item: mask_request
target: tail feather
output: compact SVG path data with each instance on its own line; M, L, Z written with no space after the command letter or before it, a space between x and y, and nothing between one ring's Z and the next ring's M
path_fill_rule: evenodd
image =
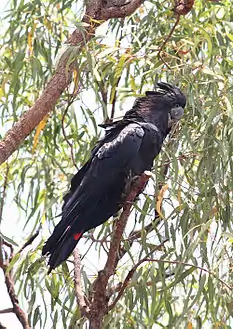
M63 241L63 240L66 236L69 230L70 230L70 225L63 230L58 229L56 226L52 234L46 242L42 249L42 255L51 254L57 248L57 244Z
M70 216L70 217L65 216L64 211L62 214L62 220L56 225L52 234L46 242L42 250L42 255L51 254L57 247L57 243L58 243L65 238L70 230L72 225L77 218L78 217L74 218Z
M49 267L48 275L54 268L58 266L69 257L78 242L82 236L83 233L71 233L70 229L70 225L59 237L56 231L52 235L48 240L44 246L42 250L42 255L50 254L48 255L50 255L48 263Z
M50 254L50 257L48 262L49 268L48 274L55 268L68 258L74 249L82 235L82 233L81 232L78 241L75 236L72 236L67 238L62 241L57 245L55 250Z

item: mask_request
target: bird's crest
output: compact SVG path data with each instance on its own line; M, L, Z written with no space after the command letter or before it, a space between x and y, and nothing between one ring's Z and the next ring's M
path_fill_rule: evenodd
M155 87L156 90L154 91L146 91L146 96L159 96L164 95L168 93L176 93L175 91L180 89L168 83L162 82L158 82L156 86Z
M179 88L168 83L162 82L158 82L156 86L155 87L155 91L146 91L146 93L145 93L147 97L153 96L158 97L168 97L168 99L172 99L176 98L183 107L185 106L186 102L186 98L182 92Z

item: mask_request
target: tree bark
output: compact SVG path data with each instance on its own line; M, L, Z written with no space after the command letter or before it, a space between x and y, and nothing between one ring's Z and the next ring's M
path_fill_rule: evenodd
M81 290L80 281L80 260L76 251L73 253L75 261L74 263L75 267L75 284L76 298L81 312L90 322L90 329L99 329L103 327L104 316L108 313L109 300L108 287L110 277L114 275L119 260L118 255L120 244L124 230L128 220L133 203L138 194L142 192L150 176L146 173L143 173L138 179L137 181L132 184L131 190L123 207L123 211L116 222L113 235L111 242L107 260L103 270L99 271L96 279L92 284L90 297L87 304Z
M10 255L9 259L4 260L4 263L1 259L0 263L0 267L3 271L4 276L5 278L5 282L8 293L9 296L13 306L11 309L8 309L2 310L2 313L6 313L6 311L12 311L17 317L21 324L23 328L24 329L28 329L32 328L30 327L27 313L20 307L18 298L15 291L14 279L13 278L12 270L8 271L8 267L12 259L14 254L13 251L13 246L9 243L1 239L0 244L0 250L2 253L2 249L3 245L7 246L10 250Z
M13 152L14 152L18 149L20 145L46 115L53 110L60 96L69 84L75 65L71 64L67 67L69 59L69 50L63 54L57 69L54 75L49 82L40 96L35 103L6 134L4 138L0 143L0 164L7 160ZM110 18L117 18L129 16L142 4L144 0L130 0L126 2L121 0L89 0L82 21L88 24L85 31L75 30L67 41L68 48L75 46L79 49L94 36L97 27Z

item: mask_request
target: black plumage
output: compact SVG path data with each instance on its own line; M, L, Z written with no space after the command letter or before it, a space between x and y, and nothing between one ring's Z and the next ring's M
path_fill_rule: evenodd
M49 263L50 271L66 260L71 253L84 232L96 227L103 223L120 210L125 200L130 183L134 177L139 175L146 170L151 170L154 158L157 156L161 149L163 142L169 131L173 122L177 122L183 116L186 99L180 89L169 84L163 83L158 83L155 91L147 91L145 97L137 98L131 110L126 113L122 120L117 121L113 123L101 125L107 130L105 136L100 140L92 151L90 159L87 162L77 173L72 179L69 193L64 198L64 202L62 210L62 219L55 228L53 233L46 243L43 248L42 254L50 254Z

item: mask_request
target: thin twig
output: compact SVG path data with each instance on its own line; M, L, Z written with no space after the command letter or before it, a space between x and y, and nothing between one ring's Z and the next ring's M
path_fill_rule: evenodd
M177 15L177 18L175 23L167 37L165 39L160 48L158 52L158 58L161 59L164 64L170 69L171 69L167 62L164 60L160 54L161 54L161 52L172 35L176 27L179 23L180 19L180 15Z
M27 246L31 245L36 238L39 234L40 228L42 227L39 227L35 233L30 237L28 239L24 244L19 250L17 253L21 253Z
M107 92L104 85L104 82L102 81L98 82L97 80L97 82L102 98L102 100L105 106L107 106L108 101L107 96Z
M120 291L122 286L122 282L118 282L117 285L108 287L106 295L108 296L108 298L109 300L111 296L115 293Z
M113 303L108 307L108 311L112 310L123 294L129 282L133 276L138 267L144 262L157 262L173 264L181 265L186 266L193 267L200 270L205 272L213 276L230 290L233 290L233 287L228 284L224 281L216 276L216 274L209 270L200 266L197 266L193 264L186 263L179 261L175 261L160 259L152 259L146 258L149 256L146 256L138 262L129 272L125 279L117 296ZM159 249L168 239L156 248ZM152 253L151 251L150 254Z
M117 96L117 88L119 84L121 77L121 75L120 75L117 80L116 83L117 84L113 87L115 87L114 94L112 102L112 106L110 118L109 122L112 122L114 118L115 114L115 108Z
M64 125L65 117L69 109L69 106L73 103L69 101L68 102L67 106L63 113L61 123L62 123L61 127L62 125L62 130L63 136L66 142L70 148L72 162L75 167L78 170L79 169L75 161L74 156L73 145L69 140L66 134Z
M177 160L181 162L185 160L192 159L195 157L201 156L199 155L201 154L190 152L185 153L187 154L182 154L175 158ZM174 160L168 160L166 161L160 165L156 166L159 168L164 167L164 165L167 165L173 163Z
M10 298L13 305L13 311L16 315L22 325L24 329L30 329L30 328L27 315L22 309L19 305L19 302L17 296L15 292L14 285L13 277L11 271L9 274L7 271L7 267L6 267L2 270L4 271L5 281L8 293Z
M187 263L180 261L174 261L162 259L146 259L143 261L152 262L165 263L181 265L186 266L193 267L197 269L205 272L212 276L228 288L228 289L233 290L233 286L231 286L221 279L216 276L216 274L209 270L200 266L195 265L193 264Z
M133 276L138 267L144 262L145 262L149 255L151 255L157 250L164 246L164 245L168 240L169 239L165 239L161 244L155 247L143 258L136 264L133 267L128 273L125 279L117 296L113 303L108 306L108 311L112 310L115 306L119 300L122 296L129 282Z
M4 240L3 239L2 245L3 245L7 246L10 250L10 256L8 260L9 263L12 259L14 255L14 249L12 245L13 244L11 244L8 242Z
M114 292L119 291L119 293L114 301L109 307L109 311L114 308L116 304L122 295L125 289L128 285L129 280L130 280L138 267L139 266L144 262L156 262L174 264L192 267L201 271L203 271L209 274L210 275L214 276L214 278L220 282L230 290L233 290L233 286L232 286L228 284L223 280L217 277L216 274L209 270L200 266L179 261L174 261L162 259L154 259L146 258L147 256L141 260L131 269L126 278L121 286L120 292L118 286L116 287L117 289L112 291ZM172 276L175 273L171 273ZM158 246L159 247L162 245Z
M0 329L8 329L3 325L2 325L1 321L0 323Z
M0 221L1 223L3 213L4 201L5 201L6 193L8 179L9 169L9 165L10 164L6 163L6 170L4 179L3 188L0 204Z
M110 238L108 241L107 238L112 234L110 233L108 234L101 239L95 239L93 233L90 237L90 238L92 242L91 246L94 243L99 243L100 245L106 253L107 254L108 254L107 245L107 243L110 243ZM85 256L82 256L82 260L84 257ZM106 246L104 244L105 242ZM89 248L88 249L89 251Z
M96 78L96 83L98 87L99 92L100 90L101 98L102 98L101 100L102 106L105 108L103 109L107 109L108 100L108 96L107 89L105 87L104 80L98 81ZM105 119L105 123L108 123L109 122L109 118L107 114L107 117Z
M138 230L131 231L131 232L128 237L125 241L127 242L127 248L124 246L121 247L118 252L117 257L117 262L118 264L119 260L123 258L123 257L126 253L132 246L134 242L142 236L142 230L140 229ZM152 222L145 226L143 229L146 234L150 232L154 229L155 221L159 219L160 218L159 214L157 214Z
M10 313L14 312L13 308L8 308L6 309L0 310L0 314L3 314Z
M114 87L115 87L114 94L112 100L112 106L110 118L110 122L112 122L114 118L115 114L115 109L117 97L117 90L119 83L121 79L121 73L120 75L117 79L116 83ZM121 21L121 33L119 39L119 47L118 56L118 60L120 60L120 53L121 43L123 38L123 34L124 18L122 18Z

